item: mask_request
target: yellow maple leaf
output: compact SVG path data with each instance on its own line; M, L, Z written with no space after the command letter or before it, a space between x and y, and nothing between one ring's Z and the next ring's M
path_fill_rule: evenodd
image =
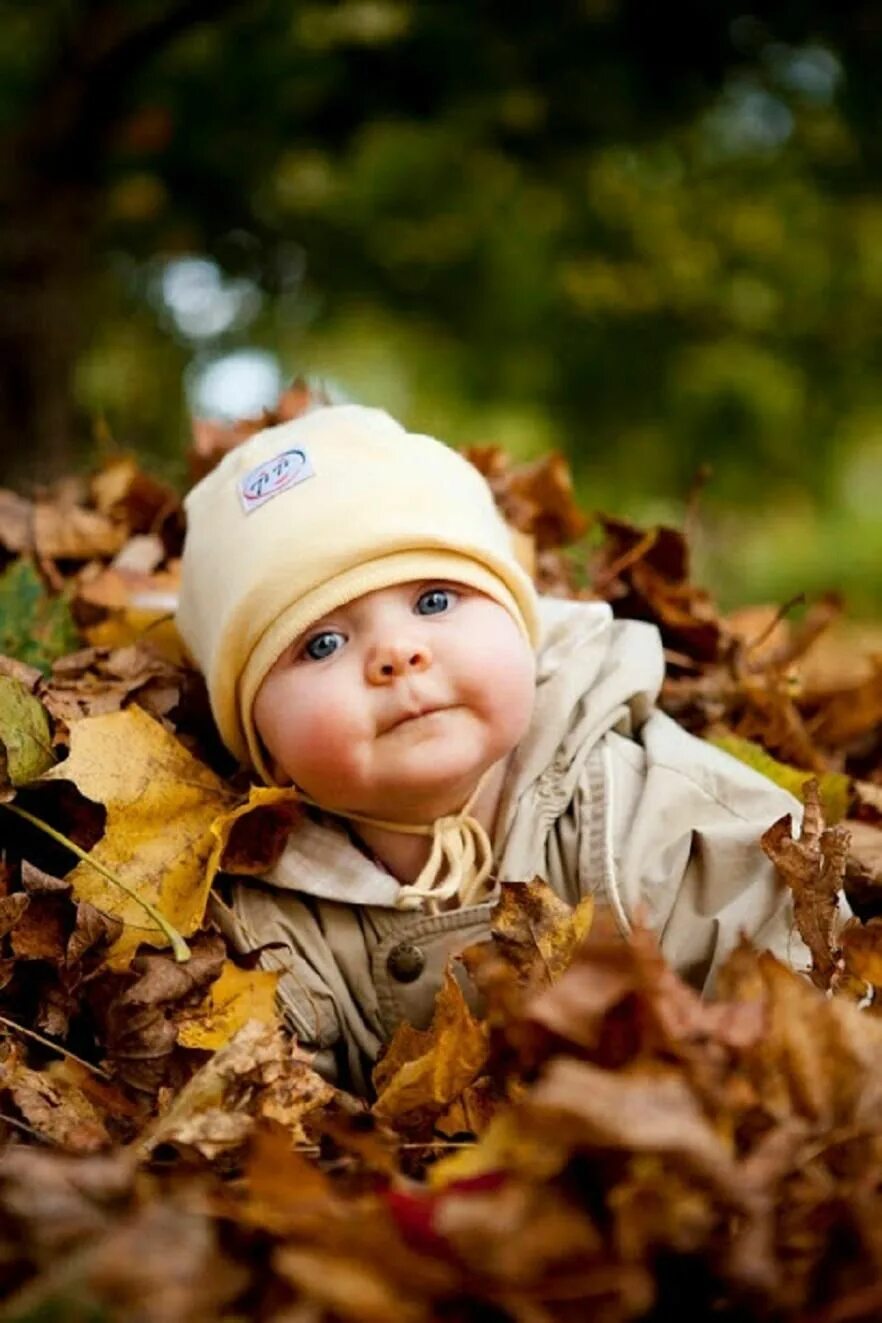
M488 1027L471 1013L455 975L448 969L436 1002L432 1023L428 1030L421 1031L406 1023L399 1027L375 1073L374 1081L379 1093L373 1108L375 1114L390 1121L426 1109L430 1111L442 1111L474 1080L486 1062L488 1050Z
M235 800L233 794L211 770L192 756L172 734L136 705L123 711L82 719L72 727L70 756L42 779L72 781L84 796L107 808L106 831L89 855L150 903L184 935L194 932L203 919L211 879L205 867L215 844L210 828L216 817ZM124 930L107 957L112 969L126 968L140 942L165 947L168 939L137 902L87 862L81 862L68 876L77 897L122 920Z
M274 1024L278 1018L275 1008L275 990L280 975L274 971L246 971L227 961L202 1003L182 1017L178 1023L177 1041L184 1047L215 1050L226 1045L240 1028L250 1020L256 1020L263 1024Z

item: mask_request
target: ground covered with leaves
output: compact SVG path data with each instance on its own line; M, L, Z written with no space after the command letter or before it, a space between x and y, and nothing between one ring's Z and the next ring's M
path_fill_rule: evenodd
M626 1321L675 1317L844 1323L882 1317L882 920L882 661L844 621L833 597L797 609L759 606L723 619L709 596L691 583L684 535L581 515L558 456L519 467L493 447L469 455L487 477L543 592L608 599L617 613L656 622L669 660L662 703L674 717L806 798L805 826L798 842L782 820L763 842L795 896L797 921L814 957L810 980L743 946L736 951L707 1002L675 977L645 931L623 944L584 903L572 913L541 883L505 884L491 939L462 957L486 1004L485 1018L474 1018L450 974L428 1030L402 1026L376 1070L372 1104L335 1091L280 1028L274 1007L275 976L230 953L205 917L210 886L219 870L258 875L272 863L302 810L290 792L249 787L217 742L200 678L188 667L171 624L184 526L179 496L115 453L98 472L32 499L0 491L0 1264L1 1318L299 1323ZM195 477L250 431L200 426L191 453ZM294 415L304 402L295 388L263 422ZM845 886L856 918L837 924L837 892Z

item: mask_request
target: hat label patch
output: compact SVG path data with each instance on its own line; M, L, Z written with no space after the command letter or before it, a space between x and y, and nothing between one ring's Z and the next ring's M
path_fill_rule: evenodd
M244 514L249 514L276 496L315 475L308 453L303 448L292 448L260 464L238 480L238 490Z

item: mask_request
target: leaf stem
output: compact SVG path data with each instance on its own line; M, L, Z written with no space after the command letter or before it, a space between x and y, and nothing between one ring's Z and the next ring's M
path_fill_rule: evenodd
M0 1024L4 1025L15 1030L25 1036L35 1040L42 1045L76 1062L97 1076L112 1082L112 1076L101 1068L83 1059L62 1045L57 1043L33 1030L20 1024L0 1014Z
M88 864L142 907L167 938L172 948L175 959L179 962L186 962L190 957L190 950L179 932L150 901L136 893L134 889L62 833L28 811L15 804L5 803L0 806L22 818L49 836L70 851L82 861Z
M44 1135L40 1133L20 1120L5 1113L0 1113L0 1122L17 1128L23 1132L38 1140L42 1143L50 1144L52 1142Z

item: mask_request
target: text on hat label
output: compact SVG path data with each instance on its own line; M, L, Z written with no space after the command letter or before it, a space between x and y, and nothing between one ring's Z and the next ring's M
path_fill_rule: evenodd
M244 513L249 514L276 496L315 475L308 453L303 448L291 448L257 466L239 480L238 489Z

